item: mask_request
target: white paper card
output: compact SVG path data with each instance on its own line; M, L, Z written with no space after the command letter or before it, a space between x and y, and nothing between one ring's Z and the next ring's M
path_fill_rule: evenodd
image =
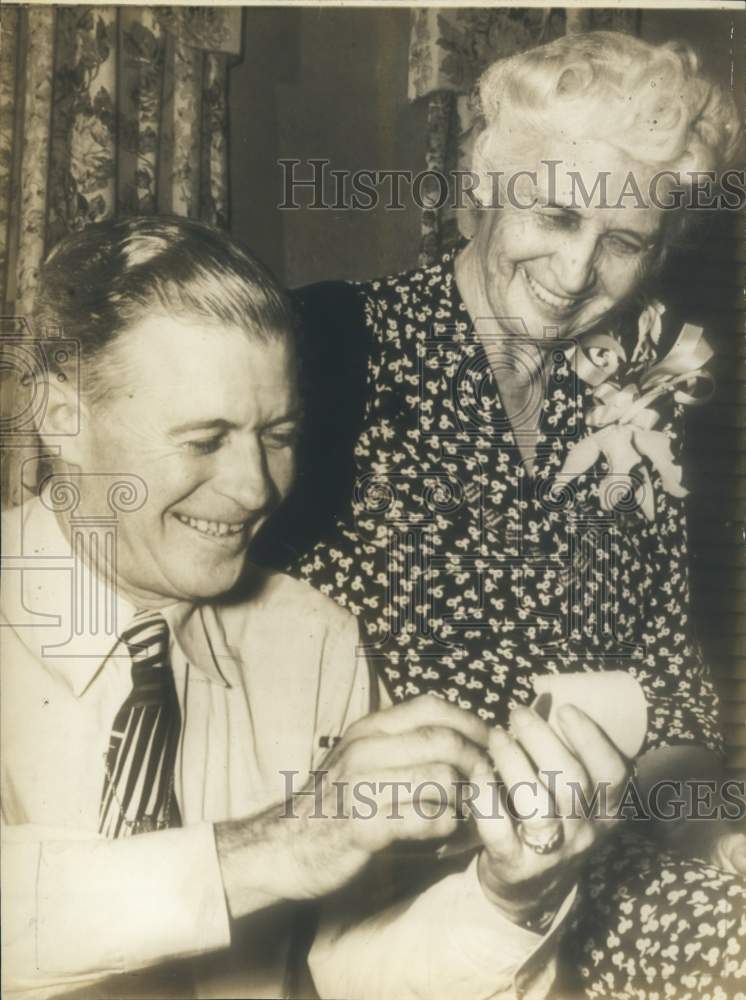
M556 675L542 675L533 681L537 697L531 707L562 737L562 731L555 714L562 705L571 704L579 708L592 718L626 757L633 758L641 751L647 731L647 702L639 682L630 674L624 671L606 671L602 672L584 672Z

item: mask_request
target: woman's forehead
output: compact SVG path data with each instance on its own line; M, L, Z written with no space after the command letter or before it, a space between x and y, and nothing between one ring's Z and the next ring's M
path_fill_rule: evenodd
M583 181L586 190L591 191L595 187L601 192L602 187L616 200L625 187L636 184L644 191L648 186L656 169L633 159L627 152L604 141L571 137L549 138L538 144L536 161L538 184L566 191L578 187L579 179Z
M655 169L634 160L627 154L604 142L568 139L548 141L539 148L535 157L526 157L526 165L512 166L503 177L501 187L502 203L512 207L525 208L534 203L565 208L586 215L595 215L600 212L611 221L624 218L625 225L648 235L657 232L662 221L660 208L651 197L656 175Z

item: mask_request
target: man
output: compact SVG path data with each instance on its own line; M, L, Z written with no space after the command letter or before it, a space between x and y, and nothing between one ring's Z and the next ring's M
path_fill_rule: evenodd
M222 234L192 222L144 218L97 225L63 240L43 267L35 315L36 329L61 328L80 354L49 347L39 381L44 400L38 430L54 466L35 499L8 513L4 534L3 625L3 972L7 996L42 997L75 990L86 996L280 996L292 990L292 960L307 902L331 896L329 926L344 911L343 888L355 898L371 890L369 868L394 843L448 838L456 831L458 780L473 777L472 793L487 794L493 761L513 781L536 775L518 741L432 696L363 717L376 702L352 617L306 585L246 566L248 542L292 483L294 438L300 414L290 314L269 275ZM344 996L347 971L359 961L375 971L372 996L485 996L512 992L515 974L530 980L534 952L539 994L549 987L553 936L570 904L573 861L596 836L591 823L547 821L552 799L540 785L540 809L524 807L520 831L508 816L484 812L478 828L486 846L464 871L430 863L425 885L373 917L365 932L336 947L333 928L323 934L310 959L326 996ZM567 719L578 759L537 719L523 719L522 737L537 767L549 767L557 753L587 764L583 774L623 784L625 763L589 719ZM373 806L356 810L353 792L364 786Z

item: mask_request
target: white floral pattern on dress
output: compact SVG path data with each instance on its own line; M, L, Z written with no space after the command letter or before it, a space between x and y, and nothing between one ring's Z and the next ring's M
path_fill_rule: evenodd
M576 909L577 919L564 960L578 973L586 998L626 998L634 1000L743 1000L746 995L746 881L713 866L660 851L653 843L626 829L610 839L594 856L586 871Z
M535 478L525 474L486 353L471 331L471 323L456 286L451 252L433 267L358 285L373 343L368 372L368 399L364 427L355 447L356 488L331 537L322 540L296 567L301 576L361 619L369 652L395 701L432 691L489 721L504 723L510 708L531 702L536 674L627 668L641 682L650 706L647 747L692 741L719 749L716 698L690 630L685 512L682 500L667 495L651 468L656 518L648 522L622 481L613 513L603 507L598 489L608 472L602 459L563 489L552 491L569 450L589 432L584 420L593 404L592 387L576 378L561 349L552 352L535 459ZM677 407L660 425L680 450L681 414Z
M355 449L356 490L331 533L294 567L307 581L359 616L372 656L395 701L430 690L495 723L505 723L510 707L532 700L532 678L539 673L626 667L642 682L650 707L647 747L687 741L720 747L715 695L690 633L684 501L668 495L651 469L656 518L650 523L633 502L610 518L601 508L598 487L607 471L602 459L552 501L549 490L573 445L591 432L584 421L593 404L592 386L574 382L563 352L552 358L551 384L543 410L534 481L524 474L487 357L470 333L470 322L454 281L452 254L433 267L357 286L373 338L365 425ZM591 854L581 881L576 924L562 946L568 988L556 996L645 1000L722 1000L746 996L746 883L711 866L665 852L632 830L622 830ZM628 375L655 362L657 342L642 336ZM677 407L661 425L680 452L682 411ZM619 659L619 639L637 645L635 654ZM572 550L578 531L585 546Z

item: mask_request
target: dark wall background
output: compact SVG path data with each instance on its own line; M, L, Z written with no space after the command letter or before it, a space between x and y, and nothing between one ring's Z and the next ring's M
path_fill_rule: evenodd
M400 9L286 8L246 9L243 60L231 76L231 192L233 233L256 251L290 287L328 278L365 278L409 267L417 260L419 222L416 210L386 211L382 206L370 211L277 211L283 195L283 174L277 159L330 159L330 168L344 170L424 169L425 106L406 100L409 11Z
M236 236L256 251L289 287L332 278L368 278L416 265L420 219L414 205L402 211L277 211L283 190L278 158L328 158L335 169L424 169L425 108L422 103L411 105L406 98L409 13L405 9L247 8L244 17L244 58L231 77L231 167L232 229ZM681 319L702 323L717 354L712 366L719 387L709 406L688 411L686 477L691 493L689 500L693 605L697 627L723 699L730 768L746 775L746 563L744 559L744 511L746 504L746 366L743 331L743 219L722 212L720 218L706 219L672 259L664 278L665 300ZM680 37L698 47L707 70L729 83L743 108L743 15L735 12L643 10L642 36L656 43Z

